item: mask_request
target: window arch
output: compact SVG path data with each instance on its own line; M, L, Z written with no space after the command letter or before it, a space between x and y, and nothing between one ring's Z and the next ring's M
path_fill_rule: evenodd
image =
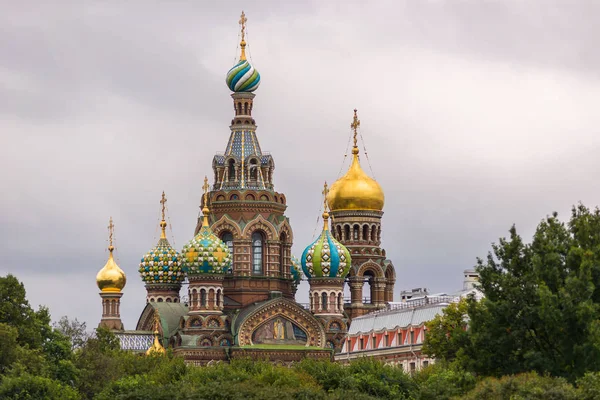
M353 235L352 240L356 240L355 241L359 239L359 227L358 225L354 225L353 230Z
M257 180L258 174L257 160L255 159L251 159L250 162L249 168L249 172L250 180L255 181Z
M200 306L202 307L206 307L207 305L207 294L205 289L201 289L200 294Z
M228 246L231 256L233 257L234 246L233 243L233 235L232 233L228 231L224 231L221 235L221 240Z
M369 233L368 232L369 227L366 223L364 226L363 224L363 231L362 238L364 241L368 241L369 237Z
M235 181L235 161L232 159L229 160L228 171L228 179L230 182Z
M263 275L264 243L264 237L262 233L257 231L252 234L252 273L255 275Z
M321 302L322 310L324 311L328 311L328 295L326 292L322 292L321 295Z
M344 225L344 240L351 240L350 231L350 226L348 225Z

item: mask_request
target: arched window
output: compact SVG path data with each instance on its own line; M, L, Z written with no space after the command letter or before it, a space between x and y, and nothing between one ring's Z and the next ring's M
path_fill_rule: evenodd
M253 160L250 160L249 170L250 180L255 181L257 180L258 170L257 163L256 159L251 159Z
M200 294L200 306L202 307L206 307L207 303L207 296L206 291L205 289L201 289Z
M280 238L280 276L285 276L286 269L285 267L286 255L287 257L286 250L287 235L285 233L281 233Z
M231 232L227 231L226 231L221 234L221 239L228 247L233 260L233 251L234 247L233 242L233 236Z
M263 275L263 246L264 242L262 233L258 232L254 232L252 235L252 273L256 275Z
M358 225L354 225L353 230L353 240L358 240L359 238L359 227Z
M363 233L362 238L364 241L368 241L369 237L368 229L368 225L364 224L366 225L363 225Z
M337 225L336 230L337 234L337 238L335 238L339 241L341 241L343 240L342 233L342 229L340 225Z
M314 296L314 311L318 311L320 307L319 306L319 297L318 293L315 292L313 298Z
M351 240L350 233L350 226L348 225L344 225L344 240Z
M325 311L329 310L328 309L328 296L326 292L323 292L321 295L322 310Z
M232 159L229 160L228 173L228 179L231 183L231 181L235 181L235 161Z
M216 304L217 308L220 308L221 306L221 290L219 289L216 294Z
M342 293L340 293L339 292L337 301L338 311L342 312L341 311L343 310L343 300Z

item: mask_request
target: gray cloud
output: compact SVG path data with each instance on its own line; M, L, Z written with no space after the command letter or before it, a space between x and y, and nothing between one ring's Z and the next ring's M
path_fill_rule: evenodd
M0 164L1 274L12 273L25 281L32 304L48 304L55 318L65 314L97 324L101 308L94 277L106 260L106 227L109 215L115 218L118 262L129 275L121 312L127 329L134 327L145 300L144 287L137 275L138 259L157 242L160 192L166 190L175 246L181 248L194 232L204 174L211 176L212 154L225 149L233 107L222 77L235 60L239 11L246 6L251 57L264 78L253 108L262 148L272 152L276 163L275 187L287 195L297 255L318 231L321 183L337 179L348 141L353 108L359 108L361 128L374 174L386 192L383 243L398 272L397 290L425 285L434 291L451 291L461 287L461 270L471 267L514 222L526 238L545 215L557 209L566 218L571 205L581 200L590 207L598 203L600 121L595 104L600 93L599 64L594 38L600 34L594 20L599 8L595 2L293 2L253 2L251 10L243 1L224 4L144 2L66 2L36 6L9 4L0 17L0 129L4 151ZM306 297L306 284L296 296L302 302ZM370 170L363 154L363 168Z

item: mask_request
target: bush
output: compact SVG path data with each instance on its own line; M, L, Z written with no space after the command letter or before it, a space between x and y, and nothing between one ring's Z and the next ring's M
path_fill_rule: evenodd
M463 399L470 400L478 400L482 399L491 400L502 400L506 399L517 400L565 400L576 399L576 392L573 386L567 382L564 378L556 378L548 376L541 376L534 372L530 372L511 376L505 376L501 378L486 378L479 382L474 389L467 394Z
M20 400L25 399L48 400L76 400L80 399L80 395L72 388L64 385L57 381L51 379L38 376L34 376L29 374L24 374L18 377L3 377L0 386L0 399L7 400Z
M434 364L419 372L414 376L414 380L418 386L418 389L414 396L415 400L446 400L456 396L461 396L473 389L476 383L476 378L472 373L459 369L440 364Z
M593 400L600 399L600 372L588 372L581 378L577 382L578 387L577 394L577 398L583 400Z

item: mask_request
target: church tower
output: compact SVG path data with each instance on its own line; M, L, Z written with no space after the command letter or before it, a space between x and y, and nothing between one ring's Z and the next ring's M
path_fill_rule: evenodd
M309 298L310 310L325 328L327 341L326 346L337 351L341 350L344 338L347 332L348 320L344 315L343 291L345 278L351 268L351 255L347 248L337 241L331 234L329 228L329 213L327 207L327 184L325 183L323 193L324 197L323 230L317 239L304 250L301 258L302 268L308 280L310 287Z
M123 325L120 316L120 300L122 296L122 290L125 286L126 282L126 275L117 264L114 259L113 254L114 249L113 242L113 233L114 225L111 216L109 224L109 257L104 267L98 273L96 279L97 285L100 290L100 296L102 300L102 305L103 309L102 316L99 326L113 330L123 330Z
M394 267L390 260L386 259L385 250L381 248L381 221L383 214L384 194L379 184L365 173L361 167L359 157L359 149L357 143L358 129L360 125L356 109L351 126L353 133L352 161L347 173L333 184L327 196L327 201L331 209L332 219L332 230L336 239L346 246L351 253L352 263L348 277L351 299L351 304L346 304L345 309L351 319L378 309L384 308L387 303L393 301L393 290L396 277ZM363 291L365 284L369 285L368 293Z
M239 62L228 71L225 82L232 93L234 116L231 122L229 139L224 153L219 153L214 156L212 165L214 174L211 190L206 199L211 210L210 223L212 231L226 243L232 255L232 264L223 281L223 287L226 294L225 307L236 308L277 296L294 299L294 277L292 273L291 247L294 237L286 214L286 198L284 194L276 192L273 183L275 165L272 156L262 150L256 133L257 125L252 115L255 92L261 81L260 75L246 57L245 26L247 20L243 12L240 20L241 30L240 55ZM203 218L199 218L195 233L201 231Z

